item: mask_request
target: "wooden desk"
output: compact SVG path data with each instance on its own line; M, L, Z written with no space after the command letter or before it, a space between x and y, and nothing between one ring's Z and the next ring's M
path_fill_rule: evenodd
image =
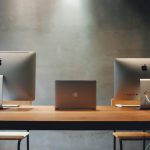
M98 106L96 111L92 110L93 111L55 111L54 107L52 106L22 106L18 108L11 108L4 110L0 110L0 129L15 129L20 130L18 129L40 130L104 130L125 129L132 130L138 129L136 130L145 129L150 129L150 110L138 110L135 108L119 108L108 106Z

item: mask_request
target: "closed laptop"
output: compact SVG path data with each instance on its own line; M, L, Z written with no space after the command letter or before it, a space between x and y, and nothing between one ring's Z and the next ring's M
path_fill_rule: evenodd
M56 80L55 83L55 106L56 110L73 110L80 109L78 110L91 109L96 109L96 81L82 80L83 81L75 80Z

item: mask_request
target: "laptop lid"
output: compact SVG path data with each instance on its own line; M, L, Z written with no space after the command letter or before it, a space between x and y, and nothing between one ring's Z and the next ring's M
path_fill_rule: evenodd
M79 109L96 109L96 81L82 80L84 81L74 80L56 80L55 83L55 108L58 110L68 110L74 109L72 110Z

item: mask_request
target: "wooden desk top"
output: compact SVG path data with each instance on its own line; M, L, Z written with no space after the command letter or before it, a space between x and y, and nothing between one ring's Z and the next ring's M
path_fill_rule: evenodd
M98 106L96 110L84 110L76 111L78 110L69 111L55 110L54 106L21 106L17 108L9 108L4 110L0 110L0 121L150 121L150 110L138 110L135 108L120 108L108 106Z
M66 129L70 130L79 129L83 130L86 129L88 130L107 129L150 129L150 110L138 110L135 108L120 108L108 106L99 106L98 105L97 110L83 111L59 111L54 109L54 106L21 106L18 108L11 108L3 110L0 110L0 129L32 129L49 130L56 129L61 130Z

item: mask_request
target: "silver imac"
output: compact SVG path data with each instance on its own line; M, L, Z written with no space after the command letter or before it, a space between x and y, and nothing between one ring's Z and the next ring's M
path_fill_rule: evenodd
M116 58L114 62L114 99L123 100L140 100L140 79L150 79L150 58Z
M3 100L17 100L21 101L22 100L31 101L35 99L35 70L36 60L36 56L35 52L31 51L0 51L0 107L3 107Z

